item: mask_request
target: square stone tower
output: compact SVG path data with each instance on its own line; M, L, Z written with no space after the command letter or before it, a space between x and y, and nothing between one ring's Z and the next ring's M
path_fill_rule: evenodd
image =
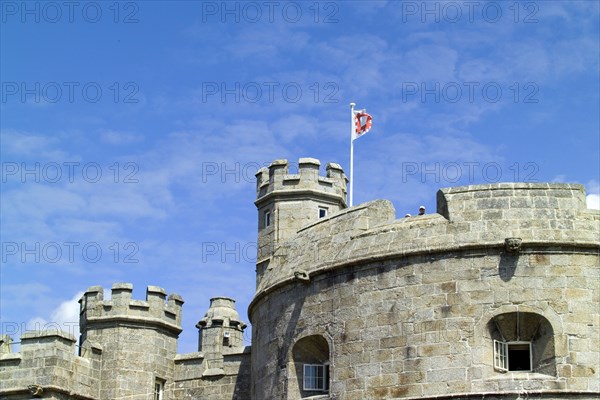
M110 300L104 300L103 287L95 286L88 288L80 300L81 348L96 347L101 349L101 356L99 399L118 399L147 400L159 391L170 397L174 382L174 359L177 352L177 339L182 330L181 325L181 309L183 301L179 295L171 294L168 298L164 289L154 286L148 286L145 301L132 299L133 286L128 283L116 283L112 287Z
M260 280L264 271L268 266L269 258L279 245L294 235L300 229L305 226L340 210L346 208L346 188L348 181L340 165L335 163L328 163L326 169L326 176L319 176L320 161L313 158L300 158L298 164L298 174L289 174L287 160L276 160L267 168L260 169L257 173L257 199L255 203L258 210L258 243L257 266L257 284Z

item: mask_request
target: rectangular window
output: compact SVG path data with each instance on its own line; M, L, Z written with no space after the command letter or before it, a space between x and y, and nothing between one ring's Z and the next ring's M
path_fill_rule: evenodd
M495 340L494 341L494 368L501 371L508 372L508 356L507 343Z
M531 342L505 342L494 340L494 368L500 371L506 372L509 371L532 371L532 351Z
M157 378L155 381L154 394L154 400L163 400L164 385L164 381Z
M270 211L266 211L264 214L264 226L266 227L270 226L271 222L271 213Z
M532 371L532 359L531 342L508 342L508 353L509 371Z
M319 207L318 212L318 217L321 218L326 217L327 215L328 209L325 207Z
M303 386L303 390L308 391L328 391L328 369L326 365L310 364L304 364Z

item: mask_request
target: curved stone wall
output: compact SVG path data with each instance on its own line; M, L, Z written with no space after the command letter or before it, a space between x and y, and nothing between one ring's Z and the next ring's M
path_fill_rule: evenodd
M293 346L305 336L320 335L330 344L330 397L341 399L426 398L458 396L491 396L511 398L534 393L545 398L595 398L599 391L599 287L598 228L599 212L585 209L585 194L579 185L549 184L501 184L445 189L438 193L438 214L394 220L394 209L388 201L378 201L349 209L305 227L275 251L248 312L253 325L252 367L252 398L301 398L289 367ZM520 330L520 341L531 341L533 371L500 371L494 367L494 340L510 329ZM515 248L504 245L507 238L520 238Z

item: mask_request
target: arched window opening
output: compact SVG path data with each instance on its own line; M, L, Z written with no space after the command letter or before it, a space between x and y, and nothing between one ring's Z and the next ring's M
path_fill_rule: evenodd
M501 372L517 371L528 372L536 372L551 375L555 375L555 359L554 334L551 324L543 316L533 313L519 311L497 315L488 322L488 329L493 342L494 369Z
M312 335L301 339L296 342L292 350L292 359L290 365L290 378L289 390L290 398L302 398L329 393L330 362L329 361L330 354L329 349L329 345L326 339L319 335Z

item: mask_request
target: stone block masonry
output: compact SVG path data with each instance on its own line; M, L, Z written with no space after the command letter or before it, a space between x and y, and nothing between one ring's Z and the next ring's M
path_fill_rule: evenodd
M257 293L248 310L253 328L252 369L259 379L253 379L252 398L278 398L297 399L305 397L287 363L305 337L321 336L329 343L330 398L355 399L482 397L515 398L524 393L545 398L597 398L600 360L598 350L599 239L600 213L585 208L585 194L581 185L504 183L443 189L438 192L438 213L396 220L392 204L382 200L369 202L308 223L287 239L276 244L258 283ZM531 367L526 371L501 371L495 363L494 345L509 328L531 347ZM513 321L511 327L498 331L499 320ZM574 359L577 364L577 377L573 377Z

